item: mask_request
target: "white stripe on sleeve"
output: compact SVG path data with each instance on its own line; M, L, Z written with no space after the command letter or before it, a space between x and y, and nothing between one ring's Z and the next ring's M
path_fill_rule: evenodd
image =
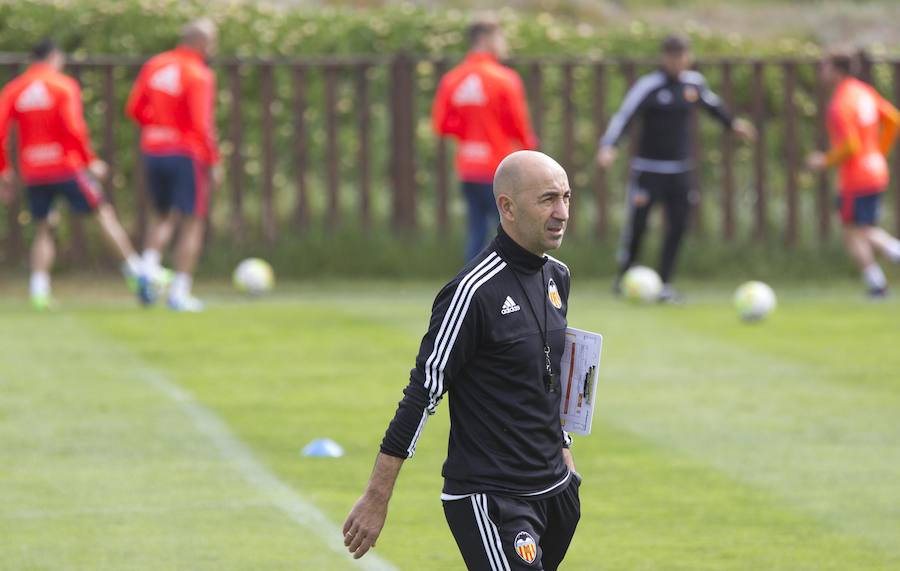
M427 408L423 413L419 424L408 449L408 454L407 458L411 458L415 454L417 442L423 430L429 415Z
M665 84L666 79L662 72L657 71L641 77L629 90L621 106L611 120L600 142L600 146L612 146L621 137L624 129L643 101L652 91Z
M492 252L477 266L466 275L460 282L444 317L435 340L433 351L426 362L425 371L426 376L425 387L429 391L430 399L429 410L432 414L443 392L443 377L445 368L463 321L477 289L506 266L496 252Z
M438 366L437 391L438 397L443 391L443 372L448 360L454 344L459 333L464 317L466 314L476 291L480 287L494 276L505 268L507 264L504 261L492 269L489 273L474 284L470 292L467 296L448 343L448 347L443 356Z
M424 385L426 389L431 389L433 370L432 366L438 355L443 337L447 328L455 313L455 310L468 285L469 281L479 274L484 268L484 267L496 262L498 258L497 253L493 252L465 276L463 278L458 285L450 304L446 311L437 335L434 342L433 350L426 362L425 369L425 381Z

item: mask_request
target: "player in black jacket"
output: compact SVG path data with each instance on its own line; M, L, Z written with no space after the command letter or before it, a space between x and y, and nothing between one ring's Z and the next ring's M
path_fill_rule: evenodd
M567 434L561 430L559 371L564 344L570 279L568 267L544 253L561 245L568 217L570 190L565 171L549 157L531 150L510 154L498 168L493 185L502 224L494 241L438 293L433 306L431 320L402 399L385 435L369 484L344 523L345 543L358 559L374 544L384 524L389 499L403 460L412 456L422 430L445 393L449 394L450 424L448 455L442 471L444 513L468 568L474 571L555 570L564 557L580 515L577 477Z
M687 225L691 196L691 172L695 166L691 159L691 135L690 118L695 106L700 106L743 139L752 140L757 135L752 124L744 120L734 118L726 111L717 95L711 91L702 75L689 69L692 64L692 57L688 40L679 36L668 36L662 44L662 61L660 69L640 78L629 90L620 108L611 120L601 140L597 159L600 166L606 170L616 158L616 145L635 118L641 117L642 125L637 154L631 162L631 174L627 193L628 215L623 231L618 259L619 269L613 290L619 294L621 277L637 260L650 209L657 202L663 202L667 220L667 231L658 270L664 285L659 301L678 301L678 296L670 283L679 246Z

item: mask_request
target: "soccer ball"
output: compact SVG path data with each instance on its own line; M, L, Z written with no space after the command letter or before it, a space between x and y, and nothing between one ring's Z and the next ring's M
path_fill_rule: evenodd
M233 283L235 288L242 292L248 293L252 295L260 295L271 290L274 284L274 274L272 268L268 262L258 258L248 258L239 263L233 274Z
M662 282L659 276L653 269L643 266L635 266L626 271L622 280L622 288L626 298L633 301L646 302L652 302L657 301L662 289Z
M771 287L764 283L759 281L750 281L741 285L736 291L734 297L734 303L740 317L746 321L755 321L762 320L776 308L776 297L774 292Z

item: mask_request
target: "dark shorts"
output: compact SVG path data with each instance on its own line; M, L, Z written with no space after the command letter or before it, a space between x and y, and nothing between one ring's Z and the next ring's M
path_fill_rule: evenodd
M74 213L85 214L93 212L104 199L102 188L96 180L85 170L75 174L73 178L51 183L43 184L28 185L27 190L29 209L31 216L34 220L41 221L45 220L51 211L56 197L61 196L65 198Z
M469 571L556 571L565 556L580 518L579 480L573 475L570 482L562 492L550 497L536 500L492 494L476 494L468 497L443 502L446 519Z
M174 209L186 215L205 217L208 211L209 193L209 169L188 156L182 155L155 155L145 154L143 158L149 189L154 206L158 212L164 214Z
M673 173L660 173L632 170L630 177L627 197L631 206L638 208L661 200L667 207L671 203L688 205L693 201L692 188L692 171Z
M876 226L878 222L880 211L882 192L870 193L872 194L854 195L848 196L842 195L838 197L837 202L841 217L842 222L847 225Z

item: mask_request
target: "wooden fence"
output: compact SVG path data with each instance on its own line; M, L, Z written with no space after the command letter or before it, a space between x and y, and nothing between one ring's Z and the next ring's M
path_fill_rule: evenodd
M314 226L332 228L351 223L367 230L378 225L409 233L447 233L458 209L452 169L451 142L433 137L429 127L430 102L438 79L454 62L401 54L391 57L280 59L223 58L214 62L218 79L218 120L227 178L216 196L212 232L236 241L259 240L266 245ZM802 164L806 151L827 146L822 114L829 95L812 59L769 60L730 58L698 60L697 66L732 110L752 120L761 134L757 142L747 148L711 121L696 120L697 187L703 199L696 205L694 230L717 240L775 240L787 245L831 239L833 218L831 176L806 174ZM605 61L574 58L518 58L509 62L522 74L541 148L559 160L570 174L578 210L570 231L586 237L611 238L622 217L618 203L624 193L627 159L610 172L599 171L594 162L597 141L628 86L655 65L653 61L632 59ZM83 84L86 114L98 152L111 165L110 194L135 237L143 235L148 206L137 147L138 131L123 115L124 102L143 59L100 55L71 62L66 70ZM20 260L26 249L22 231L28 220L21 197L6 212L0 230L3 258ZM890 99L900 102L900 60L867 61L861 73ZM0 55L0 81L4 82L28 66L25 55ZM894 178L888 215L900 231L900 176ZM87 241L79 221L71 222L71 256L79 256ZM900 174L900 153L893 153L892 170Z

